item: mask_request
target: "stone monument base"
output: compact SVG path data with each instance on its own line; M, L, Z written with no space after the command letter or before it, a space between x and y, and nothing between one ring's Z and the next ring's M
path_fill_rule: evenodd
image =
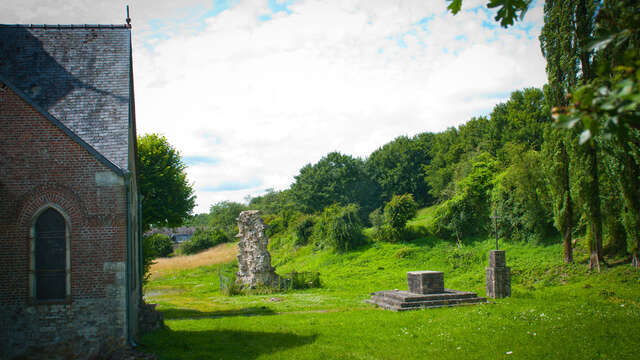
M486 298L479 298L476 293L453 290L444 288L444 273L439 271L413 271L407 273L408 287L410 291L381 291L372 293L371 299L365 301L388 310L397 311L413 310L423 308L431 308L447 306L453 306L486 302Z
M399 311L414 310L424 308L435 308L449 306L453 306L473 304L486 302L486 298L479 298L476 293L448 289L444 289L444 292L431 294L417 294L406 291L380 291L372 293L370 299L364 301L378 306L384 309L395 311Z

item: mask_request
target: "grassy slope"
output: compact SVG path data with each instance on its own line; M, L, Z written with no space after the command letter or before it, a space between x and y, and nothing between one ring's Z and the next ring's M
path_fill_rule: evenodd
M170 328L146 335L141 340L143 347L167 359L238 358L341 359L420 359L438 356L444 358L632 358L640 343L640 273L626 265L611 268L600 274L587 274L585 264L562 265L560 245L532 246L521 244L506 244L508 266L512 267L513 296L485 305L396 313L380 310L362 302L373 291L398 288L406 289L406 270L440 270L445 272L445 287L475 291L484 296L484 269L493 241L480 239L460 247L430 237L406 244L373 244L346 254L335 254L325 250L316 252L311 246L294 249L287 246L272 250L273 262L279 273L310 270L321 272L322 288L278 294L225 297L219 293L218 274L219 269L229 271L229 265L211 265L189 270L177 270L155 279L146 287L147 299L160 305ZM429 221L430 209L424 209L411 224L418 227ZM586 260L586 253L577 248L577 261ZM286 243L275 238L274 243Z

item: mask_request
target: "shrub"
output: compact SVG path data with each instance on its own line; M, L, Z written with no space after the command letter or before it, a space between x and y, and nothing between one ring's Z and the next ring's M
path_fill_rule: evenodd
M296 224L294 228L295 234L295 245L303 245L307 244L312 234L315 223L314 218L308 215L301 218Z
M166 257L173 253L173 243L168 235L157 233L151 235L147 237L147 241L149 242L149 246L153 249L157 257Z
M546 180L540 164L542 159L538 152L531 150L520 152L514 156L513 163L504 171L494 178L494 186L491 192L491 201L492 213L496 213L499 217L497 221L499 236L515 240L526 241L537 243L552 237L557 233L553 226L553 210L551 198L546 184Z
M150 277L150 267L153 263L154 260L157 256L156 252L152 245L152 242L149 237L143 237L142 240L143 270L143 274L142 278L143 284L147 283Z
M383 211L381 208L377 208L369 214L369 220L373 227L377 229L384 225L385 221L385 219Z
M458 182L458 188L455 196L439 205L434 212L434 220L429 229L431 233L440 238L456 239L460 244L463 238L484 234L490 229L487 225L491 224L489 216L489 193L492 187L497 163L493 157L486 153L482 153L473 160L471 172L465 178Z
M416 214L418 206L414 199L412 194L404 194L402 195L394 195L390 201L384 206L384 217L386 221L394 230L399 231L404 229L408 220L414 217Z
M396 229L392 228L389 224L385 224L380 227L374 230L372 237L374 241L381 242L398 242L409 241L413 239L419 238L424 235L419 232L415 230L408 227L405 227L401 229Z
M277 215L267 215L263 217L264 222L267 226L264 233L268 238L270 238L277 234L284 233L287 229L286 219L279 214Z
M219 229L198 229L194 234L190 240L182 244L182 251L186 254L193 254L202 251L219 244L230 241L230 239L224 232Z
M336 203L325 208L319 220L314 227L313 236L317 243L334 249L338 251L347 251L354 248L359 245L362 239L362 224L358 215L359 207L355 204L351 204L343 206Z

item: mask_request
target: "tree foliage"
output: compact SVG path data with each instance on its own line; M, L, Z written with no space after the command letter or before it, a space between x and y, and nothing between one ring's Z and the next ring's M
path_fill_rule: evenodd
M314 227L313 234L314 240L320 245L328 247L340 252L348 251L357 247L362 242L362 223L359 217L359 207L355 204L350 204L343 206L336 203L325 208Z
M489 222L489 197L493 178L498 165L495 159L489 154L485 152L478 155L472 162L472 170L465 178L458 182L456 196L446 201L436 209L435 218L430 231L439 237L456 239L460 243L463 238L486 233Z
M364 169L364 162L360 159L334 152L333 151L313 165L309 164L303 167L295 178L296 182L290 188L296 200L306 212L311 213L321 211L328 206L334 203L345 205L352 203L359 204L361 216L365 216L376 207L378 189L376 185L367 175Z
M367 159L365 165L367 173L381 188L381 201L389 201L393 195L409 193L414 194L416 201L422 206L432 203L432 198L429 193L429 188L423 177L422 167L429 164L431 142L434 135L429 133L423 133L411 138L404 136L399 137L381 147L372 153Z
M404 229L408 220L415 216L418 208L418 206L414 199L412 194L405 194L401 195L394 195L392 199L384 206L384 214L386 222L390 225L392 229L399 231Z
M291 189L276 191L273 189L267 189L265 194L251 198L249 202L249 208L253 209L260 210L263 215L272 215L280 213L283 211L293 212L302 210L302 205L297 202L294 194Z
M194 254L212 247L219 244L231 241L231 240L222 230L218 229L197 229L189 241L182 243L181 246L182 251L186 254Z
M152 241L150 241L149 237L142 237L142 263L143 273L142 278L143 284L146 284L150 278L151 273L150 272L150 268L157 256L157 254L152 244Z
M550 101L555 107L564 106L570 92L579 83L586 83L592 80L594 75L594 53L589 47L593 35L594 23L601 1L593 0L545 1L545 23L540 37L543 54L547 60L547 72L549 80ZM591 250L590 268L595 267L599 269L602 258L602 220L598 162L599 150L597 144L592 142L586 147L568 147L569 141L565 141L563 145L573 159L574 168L571 175L577 188L576 195L584 216L588 221L590 228L588 235ZM561 149L553 152L561 155ZM569 223L566 218L563 223ZM560 157L555 161L561 161ZM569 193L565 188L565 194ZM567 255L565 249L565 260Z
M489 0L486 6L491 9L497 8L497 12L494 20L500 23L501 26L506 28L509 26L514 24L514 21L523 19L529 7L531 0ZM446 8L455 15L461 10L462 4L462 0L446 0L451 3Z
M149 241L149 246L151 250L156 257L166 257L173 253L173 243L168 235L163 234L159 233L155 233L147 237L145 241Z
M312 235L315 222L315 217L308 215L304 215L298 219L299 220L295 223L295 227L294 229L296 238L295 243L297 245L306 245L309 241Z
M193 187L187 180L185 171L186 167L182 160L178 151L169 143L165 137L157 134L147 134L138 138L137 150L138 162L138 183L142 199L142 219L143 229L147 230L153 225L157 227L175 227L181 225L184 220L188 218L195 205L195 197Z
M238 232L237 223L237 219L241 211L249 210L247 206L240 203L228 201L223 201L210 206L208 226L223 231L228 238L234 238Z
M640 20L640 4L634 0L605 1L598 10L595 20L593 33L587 48L582 50L587 53L595 53L593 57L595 63L593 75L571 90L569 104L557 104L556 115L559 127L571 128L581 124L580 142L584 143L601 133L604 139L624 143L629 137L631 128L640 129L640 31L638 27Z
M516 240L538 243L542 243L554 233L551 201L541 163L542 158L539 152L532 149L526 151L525 144L515 144L511 146L509 166L494 179L494 185L491 192L492 214L499 216L497 220L500 236Z

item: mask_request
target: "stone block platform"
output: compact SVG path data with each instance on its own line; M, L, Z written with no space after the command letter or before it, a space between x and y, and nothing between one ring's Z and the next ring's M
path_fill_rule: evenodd
M387 291L379 291L371 294L371 298L365 301L385 309L395 311L399 311L414 310L424 308L433 308L449 306L466 305L486 302L486 298L479 298L476 293L448 289L444 289L443 293L423 294L418 294L405 291L399 291L395 290Z
M401 291L397 290L387 291L379 291L371 294L371 298L365 301L385 309L395 311L400 311L413 310L423 308L431 308L462 305L480 303L486 302L486 298L479 298L476 293L446 289L444 287L444 276L443 272L437 271L413 271L407 273L408 287L410 291Z

